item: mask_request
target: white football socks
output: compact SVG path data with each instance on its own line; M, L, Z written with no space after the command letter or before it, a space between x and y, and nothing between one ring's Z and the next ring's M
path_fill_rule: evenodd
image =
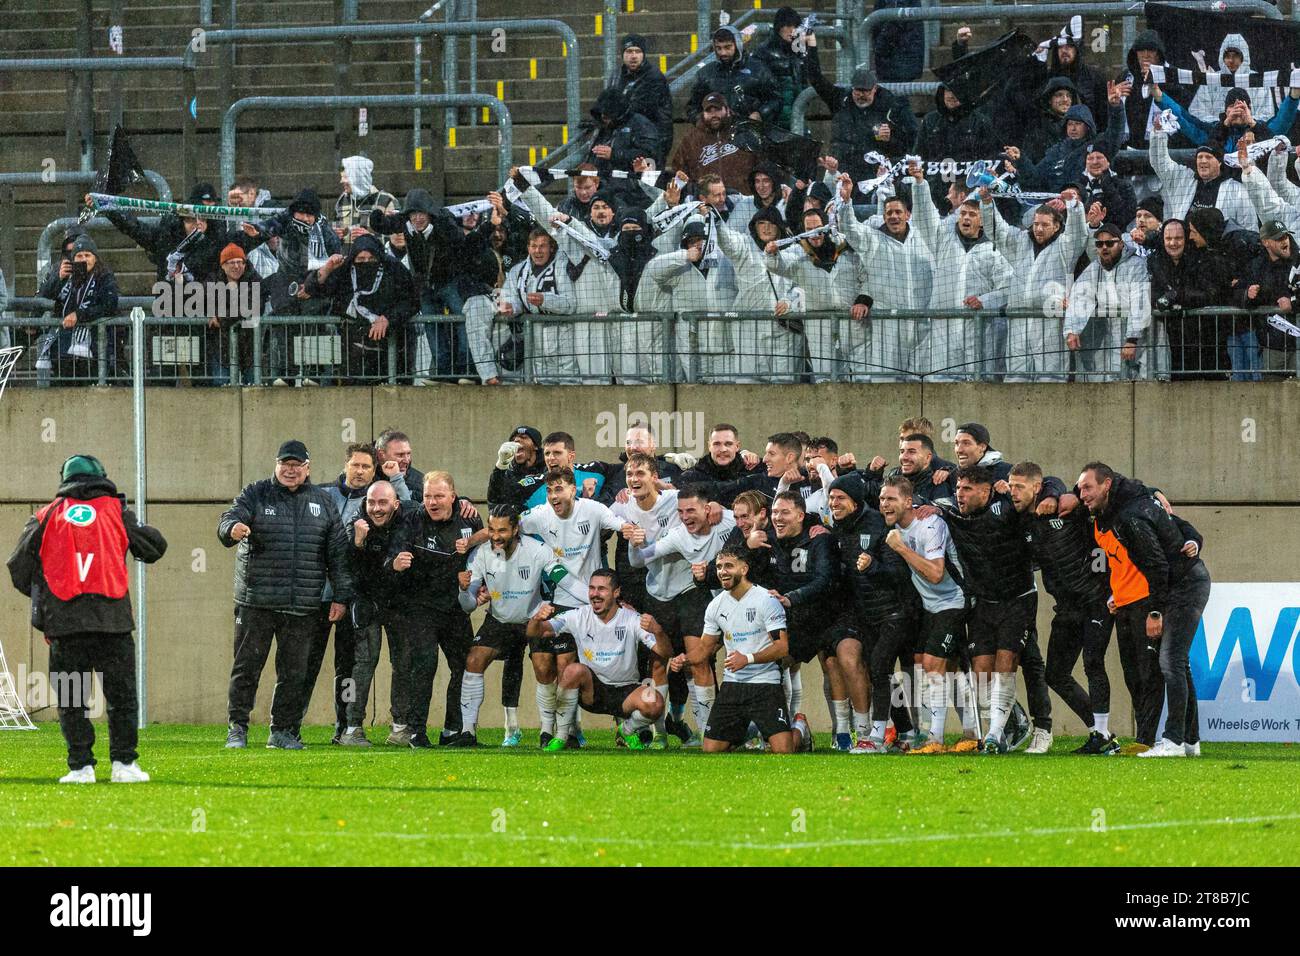
M802 681L801 672L796 671L792 672L787 672L788 676L788 696L791 716L798 713L802 710Z
M871 739L878 743L883 743L886 732L886 721L872 721L870 735Z
M710 713L716 696L716 689L713 684L703 685L693 683L690 685L693 704L693 711L697 725L697 732L702 738L706 730Z
M1109 736L1109 713L1104 713L1100 714L1094 713L1094 720L1092 729L1104 735Z
M631 715L623 720L620 725L620 732L624 734L635 734L647 727L651 726L652 722L644 717L640 710L635 710Z
M929 736L931 740L943 741L948 706L946 698L947 681L944 673L926 674L928 697L928 712L930 717L929 730Z
M1006 724L1011 712L1015 699L1016 673L993 672L989 729L988 733L999 741L1003 739Z
M555 714L556 726L555 736L563 739L569 737L573 731L576 717L580 693L580 688L559 688L556 693L556 710Z
M535 695L539 716L541 733L555 734L557 698L557 685L555 681L545 685L539 682L535 689Z
M854 731L857 735L858 739L862 739L870 733L871 722L869 712L860 712L854 709L852 713L853 719L853 727ZM883 740L883 722L881 722L882 734Z
M485 681L484 674L466 671L463 675L460 699L460 707L462 727L462 732L474 733L476 729L480 710L485 695Z
M518 707L503 707L505 718L505 730L507 735L516 734L520 732L520 727L518 717Z
M848 733L851 725L851 712L850 701L846 700L831 700L831 710L833 717L833 730L834 734Z
M664 701L664 706L660 717L654 722L654 726L656 735L661 736L666 734L666 720L670 709L668 703L669 699L670 689L668 684L655 685L655 689Z

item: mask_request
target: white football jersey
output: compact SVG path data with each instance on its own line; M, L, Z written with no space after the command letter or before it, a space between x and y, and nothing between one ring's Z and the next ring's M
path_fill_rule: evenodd
M703 534L692 535L682 523L671 528L653 544L641 549L641 558L647 562L665 559L680 561L690 576L690 565L696 563L706 563L714 559L722 549L729 534L735 526L734 515L730 510L724 510L721 521L715 525L709 526ZM655 594L654 596L663 600L668 599Z
M479 545L471 556L468 569L471 575L471 581L466 593L471 596L476 595L480 585L487 586L490 598L488 611L499 623L510 624L526 623L542 602L541 585L551 569L560 563L551 551L535 539L521 535L512 555L508 558L487 542Z
M639 679L637 643L653 649L656 642L654 637L640 627L640 616L637 612L621 606L608 622L602 621L587 605L557 615L550 620L556 634L565 633L572 635L576 641L578 662L588 667L606 684L614 685L638 683Z
M519 522L523 532L537 537L565 567L569 574L556 587L555 603L566 606L578 607L589 603L588 586L592 572L604 566L600 537L602 529L619 531L624 522L603 505L591 499L576 498L568 519L560 519L548 502L523 513Z
M625 502L615 504L610 510L646 531L646 547L650 547L674 528L682 527L677 512L677 490L660 491L657 501L650 511L643 510L632 497ZM646 591L653 597L661 601L667 601L694 586L694 581L689 564L675 557L653 559L643 563L647 570ZM630 552L636 548L627 543Z
M727 591L720 592L710 603L705 614L704 635L721 636L727 653L756 654L771 646L773 642L770 634L786 629L786 615L784 606L764 588L752 585L739 601ZM723 683L781 684L781 673L779 661L751 664L737 671L723 670Z

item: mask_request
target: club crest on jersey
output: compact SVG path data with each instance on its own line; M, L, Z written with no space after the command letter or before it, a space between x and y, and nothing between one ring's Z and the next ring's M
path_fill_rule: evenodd
M620 642L625 641L627 635L625 626L617 626L614 631L616 639Z
M321 505L317 502L309 502L309 511L313 517L321 517Z
M1001 502L996 502L992 504L990 509L994 515L1000 515L1001 513L1002 506Z
M757 614L756 609L752 608L748 608L746 613L747 621L751 623L755 623Z
M529 579L531 568L525 567L521 567L517 569L520 579L526 581Z
M591 524L589 520L578 521L577 528L580 534L585 535L589 534L591 530Z
M872 536L869 534L860 534L859 538L860 548L865 551L869 549L870 547Z
M472 529L468 527L460 527L460 537L463 539L467 539L471 537L473 533Z
M662 529L667 527L672 516L666 515L660 515L657 520L660 527Z
M1063 519L1057 518L1053 518L1048 521L1051 528L1058 531L1063 529L1064 523Z

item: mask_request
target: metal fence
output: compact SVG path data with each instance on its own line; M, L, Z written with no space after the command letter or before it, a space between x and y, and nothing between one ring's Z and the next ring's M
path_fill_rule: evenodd
M242 321L152 317L147 297L123 297L122 309L145 308L143 359L149 384L312 386L479 381L491 372L502 384L802 383L936 381L1081 382L1294 377L1300 369L1296 340L1267 324L1267 313L1221 308L1158 315L1130 355L1124 353L1120 319L1094 318L1080 334L1076 351L1067 348L1060 320L1027 313L880 312L861 322L844 313L792 313L784 315L720 312L499 317L478 340L460 315L420 315L378 340L370 340L365 322L326 315L277 315ZM7 314L0 322L0 341L27 347L13 378L13 385L129 385L135 342L127 315L97 322L77 340L55 317L16 318ZM46 300L15 299L15 309L49 312Z

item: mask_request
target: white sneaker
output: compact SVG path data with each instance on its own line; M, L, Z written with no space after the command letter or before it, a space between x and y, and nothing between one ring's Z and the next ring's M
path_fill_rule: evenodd
M72 770L64 776L60 778L59 782L65 784L94 784L96 779L93 765L88 765L84 767L76 770Z
M1196 743L1184 743L1184 751L1186 756L1191 757L1197 757L1201 756L1200 742Z
M133 762L129 765L114 761L112 765L111 783L135 783L146 782L150 781L150 776L138 766L138 762Z
M1141 757L1183 757L1188 754L1183 745L1174 743L1166 738L1163 738L1152 747L1136 756Z
M1039 728L1035 728L1030 745L1026 749L1026 754L1045 754L1049 752L1053 742L1053 736L1050 731Z

